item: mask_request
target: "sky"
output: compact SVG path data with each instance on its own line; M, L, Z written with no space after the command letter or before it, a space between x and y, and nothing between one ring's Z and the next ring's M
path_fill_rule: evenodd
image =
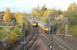
M74 3L72 2L76 2L77 4L77 0L0 0L0 11L5 11L6 8L10 8L12 12L25 12L29 13L33 10L32 9L38 6L41 7L44 5L47 5L45 6L49 9L53 9L51 8L57 9L66 10L68 8L69 4Z

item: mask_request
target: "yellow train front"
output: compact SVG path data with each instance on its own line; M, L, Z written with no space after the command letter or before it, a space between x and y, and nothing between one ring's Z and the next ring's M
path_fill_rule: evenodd
M40 32L48 34L49 33L49 29L48 24L39 24L40 30Z
M32 25L34 27L38 27L38 23L37 22L33 22Z
M49 30L49 28L48 27L44 27L43 30L46 31L44 32L48 34Z

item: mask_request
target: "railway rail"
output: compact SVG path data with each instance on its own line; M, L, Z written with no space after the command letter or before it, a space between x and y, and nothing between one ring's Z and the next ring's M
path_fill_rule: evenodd
M53 35L53 43L58 44L56 45L55 46L55 47L58 46L58 50L75 50L71 47L66 43L64 42L66 41L64 41L59 37ZM54 46L54 44L52 45ZM69 43L70 43L70 42L69 41Z
M35 30L35 27L34 29L34 34L30 41L29 40L27 45L26 43L26 48L25 46L26 50L29 50L35 42L38 36L38 34L37 36L38 30Z

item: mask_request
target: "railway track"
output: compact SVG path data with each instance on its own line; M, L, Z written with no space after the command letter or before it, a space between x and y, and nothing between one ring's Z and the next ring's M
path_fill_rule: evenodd
M13 45L15 46L8 50L29 50L29 48L33 45L37 38L37 30L33 29L35 28L29 27L29 33L30 33L27 38L25 35L26 31L24 34L24 36L22 36L22 38L16 43L18 44ZM30 32L30 30L31 30L31 31ZM31 32L32 31L34 32Z
M25 50L30 50L30 49L35 42L38 36L37 34L38 32L39 31L34 29L34 35L33 36L30 40L29 42L28 40L28 44L26 44L25 48L27 49Z
M51 46L54 46L53 49L54 47L59 49L56 50L75 50L71 47L60 38L55 36L53 36L53 45ZM55 42L55 46L54 44ZM70 43L70 42L69 41L69 43Z

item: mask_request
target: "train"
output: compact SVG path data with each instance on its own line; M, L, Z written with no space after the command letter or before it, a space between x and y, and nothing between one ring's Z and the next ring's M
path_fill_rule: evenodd
M50 30L51 33L56 33L57 31L57 27L55 25L50 27L49 28L49 24L40 22L35 20L31 20L31 23L33 27L38 27L40 31L45 33L48 34Z
M48 34L49 30L49 25L44 23L39 22L38 24L41 32L43 32L47 34Z
M32 27L38 27L41 32L43 32L47 34L49 32L49 28L48 24L44 23L34 20L30 20L30 24L31 22Z
M31 27L38 27L38 22L36 20L32 19L30 21L29 19L29 23L33 26Z
M38 27L38 22L35 22L35 20L32 24L33 27Z

